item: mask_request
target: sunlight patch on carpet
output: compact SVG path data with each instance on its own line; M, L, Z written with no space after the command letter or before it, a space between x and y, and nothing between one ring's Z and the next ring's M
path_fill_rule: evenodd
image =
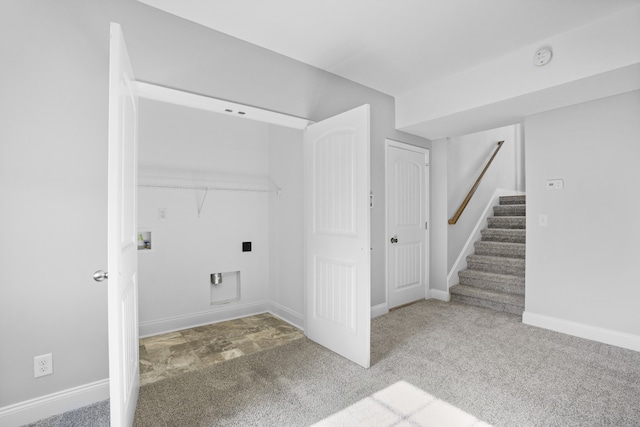
M444 401L437 398L405 381L400 381L371 395L315 424L314 427L362 426L377 427L397 426L444 427L491 427L489 424Z

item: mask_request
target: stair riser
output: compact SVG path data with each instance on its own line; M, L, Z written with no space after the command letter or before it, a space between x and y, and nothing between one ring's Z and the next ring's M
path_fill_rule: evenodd
M491 309L497 311L504 312L521 316L524 310L524 307L517 306L485 300L463 295L458 295L452 294L452 301L468 305Z
M510 230L498 229L483 229L481 231L482 241L495 242L526 243L526 234L525 230L518 230L514 229Z
M511 205L518 204L518 205L522 204L522 205L526 204L526 196L524 195L519 195L517 196L500 196L499 199L499 204L502 205Z
M487 262L480 260L473 259L472 257L468 257L467 262L467 268L473 270L499 274L521 276L525 276L525 266L524 262L518 263L512 261L521 261L516 259L504 258L500 261L496 262Z
M494 216L526 216L526 209L525 205L501 205L493 207Z
M492 280L485 277L481 277L474 275L473 271L467 270L459 271L459 284L468 286L508 293L520 295L525 295L525 285L523 277L515 276L505 276L500 279L502 280Z
M488 224L488 228L493 229L526 229L526 217L488 217L487 220Z
M475 254L479 255L496 256L500 256L512 258L525 258L525 252L526 248L524 244L518 243L492 242L483 241L474 243L475 250Z
M459 272L459 284L450 288L451 299L455 302L522 316L524 310L525 280L526 205L526 199L524 195L500 197L500 205L493 207L493 216L487 218L488 228L481 231L481 241L475 243L475 254L467 257L467 269Z

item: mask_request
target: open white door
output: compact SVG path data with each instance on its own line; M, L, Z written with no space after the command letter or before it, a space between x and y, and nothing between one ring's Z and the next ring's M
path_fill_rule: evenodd
M138 329L138 305L136 220L137 180L137 99L132 88L133 74L120 26L111 22L109 84L108 186L108 323L111 426L132 426L139 389Z
M306 129L304 138L305 216L305 283L306 301L305 332L308 338L366 368L370 366L370 149L370 109L368 104L312 125Z

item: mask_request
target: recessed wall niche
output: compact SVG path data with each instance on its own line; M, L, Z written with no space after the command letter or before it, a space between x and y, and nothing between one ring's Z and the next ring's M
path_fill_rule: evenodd
M225 304L241 300L240 299L241 286L240 271L231 271L233 272L212 273L210 276L210 287L211 291L210 304L215 305ZM220 283L213 283L219 280L220 277L221 279ZM218 279L214 276L219 273Z

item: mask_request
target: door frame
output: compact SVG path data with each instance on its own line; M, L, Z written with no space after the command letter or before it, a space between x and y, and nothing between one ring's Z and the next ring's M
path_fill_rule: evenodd
M402 149L422 154L425 156L425 184L425 198L425 219L427 226L425 230L425 252L423 261L423 265L425 274L424 281L424 295L425 299L429 299L429 291L430 287L429 278L430 236L430 226L429 222L430 218L429 211L430 202L429 197L430 192L429 190L430 180L429 173L430 151L429 149L386 138L385 143L384 161L385 163L385 184L384 188L385 194L385 225L384 229L385 235L384 253L385 257L385 294L387 310L389 310L389 252L387 242L389 235L389 186L388 152L391 147Z
M286 114L236 103L219 99L148 83L137 81L132 77L130 81L131 94L137 99L142 98L152 100L209 111L221 114L234 115L238 117L301 130L305 129L314 122L310 120ZM138 336L139 320L137 316L138 308L138 303L136 298L135 307L131 307L135 314L135 321L136 337ZM369 149L370 115L368 104L367 107L367 149ZM367 255L369 255L370 237L370 219L366 224L368 240ZM367 182L370 182L370 161L368 153L366 162L367 176ZM139 380L136 375L135 384L135 396L131 396L137 403L137 391L139 387ZM370 299L368 300L366 317L370 324ZM139 356L135 345L135 358L136 370L139 363ZM137 230L137 212L133 222L134 231ZM370 350L369 348L365 367L369 366ZM304 313L305 323L308 315L306 308L307 302L306 300ZM112 22L111 27L120 29L120 25ZM110 64L113 59L114 53L110 51ZM113 311L110 307L108 316L114 316ZM137 186L137 174L132 185ZM113 357L110 350L109 359L110 365ZM133 270L137 276L137 262ZM367 336L367 347L369 347L370 336ZM136 172L138 159L136 155ZM137 195L134 203L137 205ZM124 44L124 35L121 38ZM110 388L115 386L110 383ZM366 289L370 292L370 286ZM135 293L137 299L137 288Z
M255 120L275 125L305 131L308 126L317 124L313 121L281 113L235 103L215 98L169 88L162 86L138 81L133 83L135 93L140 98L222 114L231 115L245 119ZM371 306L369 293L367 300L366 318L368 322L366 343L367 349L366 359L348 358L366 368L370 366L370 332ZM370 109L369 104L364 106L344 112L317 123L318 125L335 117L353 113L352 112L366 106L367 127L366 131L367 149L370 150ZM306 336L309 312L308 307L308 297L305 285L303 314L304 318L304 331ZM367 195L370 195L370 155L367 151L367 158L365 162L367 179ZM370 227L370 216L366 226L368 241L366 245L368 258L369 256L371 225ZM367 214L369 217L369 200L367 196ZM367 290L370 294L370 277L367 276L369 282ZM307 252L307 244L305 240L303 250ZM370 275L370 260L366 272ZM330 349L338 354L343 354L334 348ZM307 279L306 263L305 265L305 284Z

